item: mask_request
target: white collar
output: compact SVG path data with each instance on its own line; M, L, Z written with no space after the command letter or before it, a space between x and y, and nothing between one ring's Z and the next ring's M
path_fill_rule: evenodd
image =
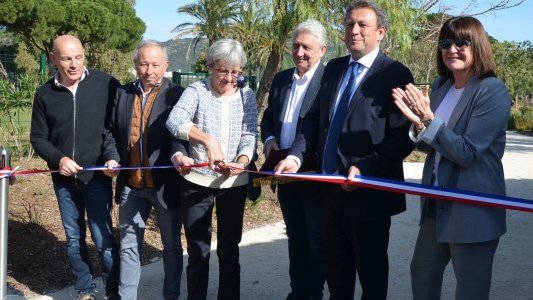
M54 84L58 87L62 87L69 88L60 83L59 79L60 77L60 73L58 72L57 71L54 75ZM84 66L84 70L81 77L80 78L79 82L80 82L85 79L85 77L89 75L89 70L85 67Z
M369 69L375 60L379 53L379 47L377 47L369 53L365 55L358 60L356 61L366 67L368 69ZM349 63L350 63L356 60L350 54L350 58Z
M304 79L303 81L307 81L311 79L316 71L321 62L320 59L317 63L306 72L305 72L303 76L300 77L298 73L298 69L296 67L293 74L293 81Z

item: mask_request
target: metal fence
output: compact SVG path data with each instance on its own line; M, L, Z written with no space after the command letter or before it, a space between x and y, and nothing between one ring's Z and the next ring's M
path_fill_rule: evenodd
M172 72L172 81L176 84L184 88L185 88L194 82L206 78L208 75L208 73L198 72L199 73L189 72ZM255 92L257 89L257 77L253 75L251 76L245 76L251 89Z
M7 76L11 81L16 82L20 74L20 73L15 62L14 63L15 56L16 58L15 54L5 53L0 53L0 61Z

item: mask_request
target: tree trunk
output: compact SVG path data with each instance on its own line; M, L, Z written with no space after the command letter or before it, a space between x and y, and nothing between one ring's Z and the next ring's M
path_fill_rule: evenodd
M282 46L280 47L274 47L269 55L268 61L266 66L263 72L257 93L256 100L258 108L258 115L260 121L264 111L267 105L269 92L273 79L275 75L279 70L281 66L282 58Z

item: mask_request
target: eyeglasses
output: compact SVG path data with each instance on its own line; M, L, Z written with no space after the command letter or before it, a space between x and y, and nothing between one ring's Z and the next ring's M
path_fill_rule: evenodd
M242 71L225 69L215 67L216 73L218 76L224 78L228 76L229 75L231 75L232 78L235 79L240 75L242 74Z
M471 42L467 40L463 39L451 40L453 39L443 39L438 42L438 48L441 50L446 50L448 49L453 45L457 46L455 47L461 50L466 48L466 47L470 46Z

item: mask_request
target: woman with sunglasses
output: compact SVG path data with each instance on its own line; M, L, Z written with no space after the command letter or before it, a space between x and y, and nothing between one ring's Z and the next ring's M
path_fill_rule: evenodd
M421 91L410 83L404 90L396 88L393 93L395 103L412 124L410 135L420 149L424 149L428 152L423 171L422 184L500 195L505 195L505 181L501 159L504 153L506 138L506 126L510 111L510 96L504 84L496 78L496 65L486 32L480 22L476 18L460 16L447 20L440 30L437 54L437 69L440 76L433 84L430 96L427 89ZM505 209L486 207L422 198L420 228L411 265L413 299L440 299L444 269L451 259L457 282L455 299L489 299L493 260L500 236L506 232Z
M247 192L248 174L243 171L251 160L255 152L257 133L257 110L254 92L247 86L242 86L242 69L247 62L241 43L231 39L222 39L212 43L207 52L208 78L192 83L184 92L170 114L166 124L169 131L181 141L182 151L173 155L172 160L184 178L180 181L182 195L181 203L188 255L187 277L188 299L206 299L207 295L211 238L211 224L213 208L216 203L217 227L217 253L219 260L219 276L218 299L240 299L240 283L239 244L242 234L244 206ZM194 163L209 162L209 168L186 168Z

